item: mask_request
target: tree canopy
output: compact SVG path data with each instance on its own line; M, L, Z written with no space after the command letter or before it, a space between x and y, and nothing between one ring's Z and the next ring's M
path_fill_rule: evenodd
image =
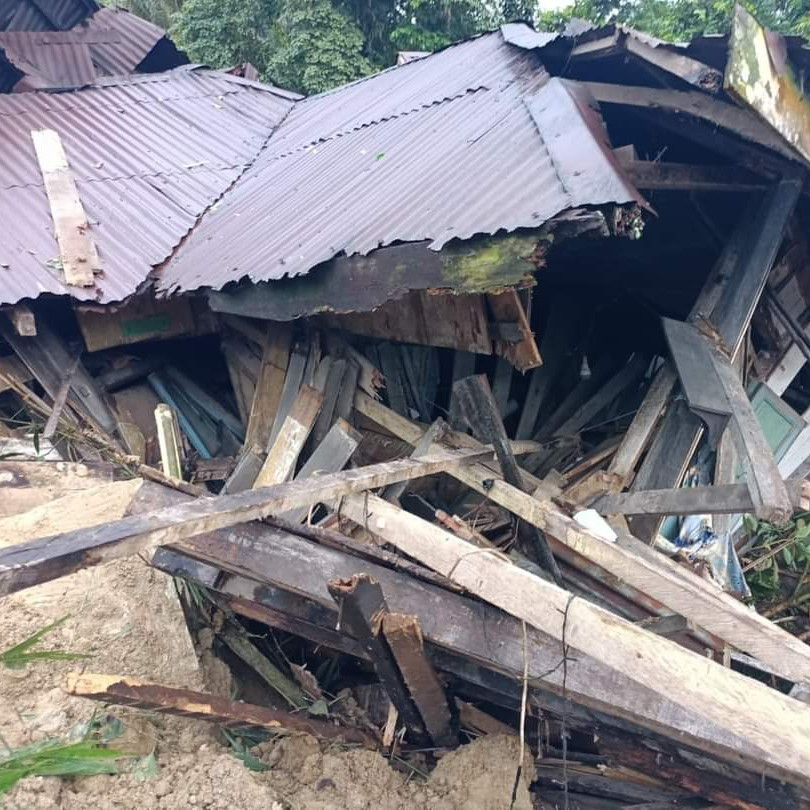
M702 33L719 33L729 29L734 0L575 0L561 11L543 12L536 0L306 0L112 0L166 28L192 60L220 68L244 62L252 63L265 81L311 95L394 64L397 50L432 51L508 21L521 19L534 23L538 29L560 30L572 16L598 23L618 22L670 41L683 41ZM810 0L745 0L745 5L766 26L776 31L810 36Z

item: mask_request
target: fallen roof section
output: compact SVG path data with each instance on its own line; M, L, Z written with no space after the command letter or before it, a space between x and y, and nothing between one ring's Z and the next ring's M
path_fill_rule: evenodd
M216 209L208 213L161 272L158 289L172 294L205 287L217 289L246 277L255 282L298 276L337 256L366 255L380 247L400 243L428 241L435 252L452 240L540 227L561 212L583 206L642 201L611 152L602 122L586 93L548 75L536 55L510 45L499 30L299 103L274 135L267 148Z
M188 57L177 48L161 28L123 9L103 8L70 30L64 31L0 31L0 56L4 56L7 65L0 64L0 92L54 89L60 90L76 88L91 84L98 77L123 76L137 71L150 72L169 69L188 63Z
M13 31L64 31L74 26L99 9L99 5L93 0L4 0L0 13L0 30Z
M144 283L153 267L165 259L202 214L239 176L254 159L291 106L293 95L216 72L182 68L167 73L102 82L80 91L58 94L25 94L0 96L0 115L4 144L0 168L0 217L6 225L0 251L0 303L11 303L45 293L70 294L79 299L108 303L125 299ZM65 287L50 211L30 133L35 129L54 129L60 136L96 241L104 270L93 287L79 290Z

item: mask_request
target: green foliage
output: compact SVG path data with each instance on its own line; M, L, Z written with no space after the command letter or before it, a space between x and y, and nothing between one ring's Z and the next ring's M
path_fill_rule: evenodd
M267 43L271 42L277 9L274 0L185 0L179 11L172 16L171 34L180 48L185 51L193 62L199 62L215 68L223 68L250 61L261 73L266 68Z
M31 662L41 660L75 660L89 658L90 656L77 653L73 653L60 650L32 650L45 636L64 623L69 617L65 616L41 629L20 643L0 653L0 663L10 669L21 669Z
M278 46L269 53L266 63L268 78L276 84L307 94L315 94L366 75L372 71L372 65L363 55L363 36L359 28L342 13L334 8L328 0L284 0L278 20Z
M166 28L193 61L219 68L250 61L265 80L309 94L320 92L393 64L398 50L432 51L485 30L492 30L502 22L520 19L533 22L539 30L561 30L573 16L599 24L618 22L670 41L684 41L698 34L728 31L735 0L575 0L567 9L543 12L536 0L499 0L485 3L480 0L112 0ZM743 0L761 23L779 32L810 35L810 0Z
M783 526L776 526L765 521L759 521L750 515L744 516L744 525L747 532L754 541L752 548L745 560L745 567L749 569L745 576L756 602L773 601L782 595L782 576L787 571L800 575L799 585L803 584L805 575L810 567L810 513L796 514L792 520ZM803 597L798 586L793 595L794 599Z
M89 737L78 742L67 742L55 739L41 741L0 755L0 795L8 791L21 779L31 776L72 776L116 773L119 768L118 761L127 755L115 750L101 747L98 741Z
M179 12L184 0L114 0L107 5L124 8L136 15L151 21L165 30L170 28L173 16Z
M224 727L221 730L234 756L242 762L245 767L254 772L266 772L270 767L249 750L263 740L268 739L268 735L264 734L258 735L254 732L247 730L232 733Z
M601 24L612 22L621 23L669 41L684 41L701 34L727 32L730 26L735 0L575 0L574 4L548 19L550 30L560 30L562 21L575 17ZM803 34L810 32L810 2L806 0L741 0L763 25L777 32ZM547 18L542 14L538 22L545 23Z

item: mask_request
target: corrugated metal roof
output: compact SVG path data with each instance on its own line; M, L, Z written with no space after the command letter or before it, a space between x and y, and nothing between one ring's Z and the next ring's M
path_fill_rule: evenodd
M0 96L0 220L4 224L0 244L0 303L10 303L44 293L70 294L77 298L111 303L132 294L146 279L153 266L162 262L202 214L238 177L291 107L289 95L217 72L181 68L168 73L144 75L127 81L116 80L70 93L30 93ZM59 251L29 131L48 127L60 133L105 269L94 288L68 290L62 282L58 261Z
M145 20L122 9L104 8L69 31L22 31L0 32L0 46L6 58L25 77L13 87L17 91L75 88L90 84L99 76L123 76L138 70L158 45L162 44L161 55L153 69L168 69L188 63L187 57L170 42L162 29Z
M639 199L612 155L599 115L562 80L549 78L535 52L509 45L499 30L297 104L258 159L220 203L204 217L159 274L159 289L170 292L222 286L245 277L257 282L302 274L339 254L364 254L391 243L430 240L435 250L451 239L539 226L567 208Z
M0 30L19 31L30 31L67 30L98 10L99 6L94 0L1 0L0 5Z
M89 47L80 36L72 32L1 32L0 45L7 59L26 76L26 89L64 88L75 87L92 82L96 74Z
M142 18L123 9L113 8L102 8L74 30L86 32L93 61L98 71L98 75L117 76L133 72L166 34L161 28ZM176 62L173 67L189 61L185 58Z

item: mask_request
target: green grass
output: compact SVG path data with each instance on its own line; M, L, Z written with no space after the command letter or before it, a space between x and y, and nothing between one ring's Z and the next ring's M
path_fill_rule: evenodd
M21 669L31 662L46 660L75 660L88 658L91 656L60 650L37 650L33 649L43 638L66 621L69 617L65 616L41 629L20 643L0 653L0 663L11 669Z
M98 741L89 737L78 742L67 742L55 739L41 741L0 755L0 797L22 779L32 776L54 776L61 777L102 774L113 774L119 771L118 761L128 756L124 753L111 749L101 747Z

